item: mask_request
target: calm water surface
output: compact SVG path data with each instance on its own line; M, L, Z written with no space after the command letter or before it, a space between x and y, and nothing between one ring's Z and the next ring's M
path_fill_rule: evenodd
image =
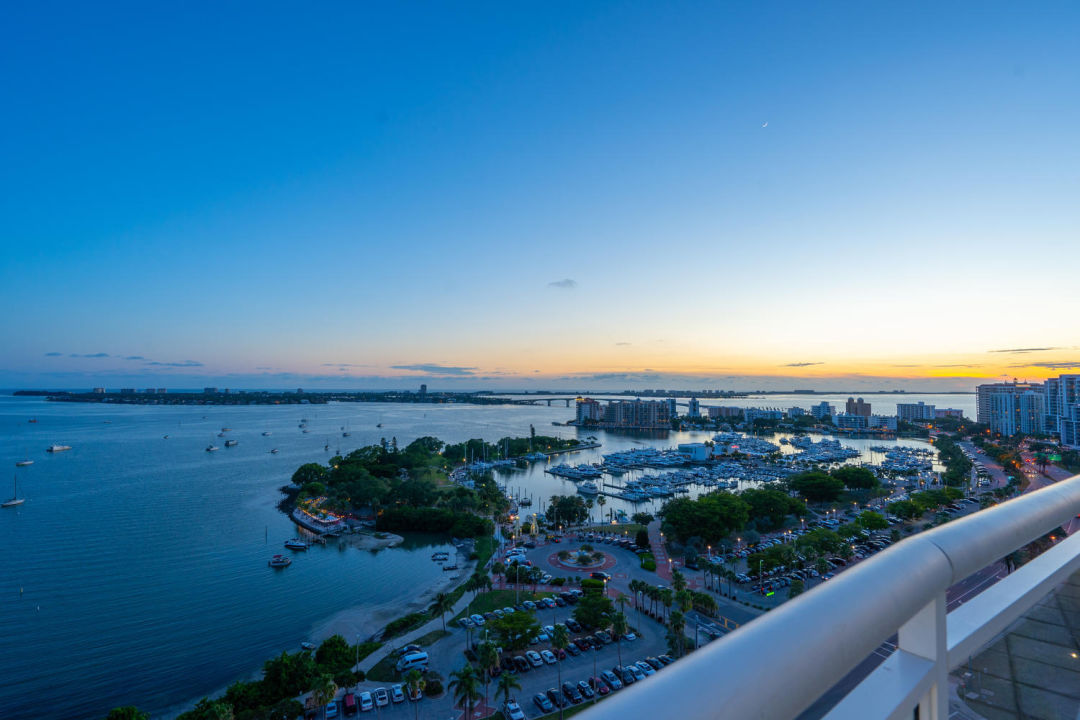
M265 563L295 531L290 521L275 508L279 491L299 465L395 436L402 445L426 434L448 441L526 435L533 424L538 434L576 437L578 430L550 424L568 419L574 410L561 406L508 406L339 404L320 406L185 407L117 406L50 403L34 398L0 397L0 467L8 468L7 482L0 477L0 496L7 498L16 460L33 459L33 466L18 469L22 507L0 511L0 542L6 550L0 577L0 718L43 718L42 708L56 707L58 718L99 718L116 705L133 704L160 715L257 671L265 659L315 637L330 618L350 608L408 602L442 575L429 556L446 539L413 538L403 547L375 553L354 548L312 548L284 571L272 571ZM648 445L662 447L710 437L712 433L677 433L655 438L595 432L604 447L567 456L570 462L597 462L602 453ZM574 484L544 473L542 465L500 476L515 491L541 499L574 491ZM240 444L228 449L216 434L225 426ZM72 445L72 451L49 455L44 448L53 443ZM864 449L876 441L851 439L845 443ZM308 435L297 427L302 417L308 419ZM211 441L222 449L209 454L203 450ZM634 509L620 500L606 507ZM76 689L81 701L69 702ZM353 433L342 438L342 425Z

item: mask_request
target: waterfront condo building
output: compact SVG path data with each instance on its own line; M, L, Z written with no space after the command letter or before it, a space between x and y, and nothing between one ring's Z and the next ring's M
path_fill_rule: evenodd
M1068 374L1048 379L1044 385L1045 430L1049 433L1058 435L1061 444L1074 449L1080 449L1080 374Z
M922 401L915 403L898 403L896 407L896 415L901 420L915 422L933 420L936 416L936 406L926 404Z
M997 383L980 385L977 389L977 422L988 425L992 432L1007 436L1019 433L1034 434L1045 432L1046 419L1044 387L1040 384L1013 381L1009 383Z
M820 403L812 406L810 412L813 417L820 420L827 416L832 416L836 414L835 409L832 405L824 401Z
M861 397L856 400L855 398L849 397L846 402L846 414L856 415L868 418L871 414L871 404L864 401Z
M696 397L692 397L689 401L689 405L688 414L689 417L700 417L700 403Z
M576 423L580 425L603 421L603 408L599 402L590 398L582 398L578 397L576 401Z

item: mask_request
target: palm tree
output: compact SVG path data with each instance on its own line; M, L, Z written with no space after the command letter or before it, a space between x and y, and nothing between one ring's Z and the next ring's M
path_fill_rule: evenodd
M497 693L503 693L504 705L509 702L511 692L514 690L521 690L522 686L516 674L512 674L508 672L504 672L499 678L497 682Z
M687 587L687 582L684 575L676 568L672 573L672 587L676 593L683 590Z
M616 640L620 668L622 666L621 655L621 638L627 631L628 625L624 612L619 612L614 615L612 619L612 632Z
M418 692L422 692L426 686L426 682L418 669L412 669L403 677L410 694L410 697L414 697ZM419 702L414 702L414 718L418 720L418 716Z
M659 592L660 598L665 610L665 618L669 615L675 594L671 588L665 588Z
M316 676L312 689L312 696L315 700L322 708L323 718L325 719L326 706L335 696L337 691L337 687L334 683L332 678L327 672Z
M488 696L488 690L491 674L491 670L499 664L499 655L493 642L485 641L478 649L478 659L481 669L484 674L484 702L487 706Z
M669 625L671 632L675 635L678 645L680 658L684 654L685 642L685 617L682 612L676 611L671 614Z
M475 669L471 664L467 664L460 670L451 672L448 687L452 691L455 701L455 706L462 707L466 710L465 718L471 720L473 705L480 696L476 686L478 681Z
M445 618L445 614L452 609L454 604L451 596L445 593L439 593L436 597L430 608L431 612L439 615L442 622L442 628L444 632L446 631Z
M603 508L606 503L606 499L604 495L600 495L597 499L597 503L600 508L601 518L601 522L603 522Z
M684 589L676 592L674 595L675 602L684 613L688 611L692 607L693 601L692 593L689 589Z
M552 635L551 642L552 647L559 651L564 651L569 644L569 634L566 626L562 624L558 624L554 628ZM558 675L559 691L562 691L561 669L562 667L561 661L558 661ZM563 705L560 705L560 720L563 716Z

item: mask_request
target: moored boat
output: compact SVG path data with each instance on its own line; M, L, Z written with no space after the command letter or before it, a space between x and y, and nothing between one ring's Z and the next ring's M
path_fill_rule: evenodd
M237 445L239 440L231 439L230 440L226 440L224 444L226 448L227 447L232 447Z
M47 452L54 453L70 450L71 446L62 445L58 444L53 444L47 448Z
M280 554L275 554L269 562L269 566L275 568L284 568L291 564L292 560L288 557Z
M309 546L307 542L299 538L291 538L284 543L284 546L289 549L300 550L307 550Z
M23 467L32 465L35 461L27 459L29 460L18 461L15 463L16 467Z

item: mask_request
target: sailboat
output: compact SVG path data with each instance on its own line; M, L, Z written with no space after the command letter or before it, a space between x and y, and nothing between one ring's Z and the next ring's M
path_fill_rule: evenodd
M31 465L35 462L27 457L27 459L16 461L15 466L18 467L23 467Z
M12 498L0 504L0 507L13 507L21 504L26 500L23 498L19 498L17 491L17 475L14 478L14 494Z
M351 434L350 430L349 430L347 424L346 426L342 426L342 436L345 437L349 437Z

